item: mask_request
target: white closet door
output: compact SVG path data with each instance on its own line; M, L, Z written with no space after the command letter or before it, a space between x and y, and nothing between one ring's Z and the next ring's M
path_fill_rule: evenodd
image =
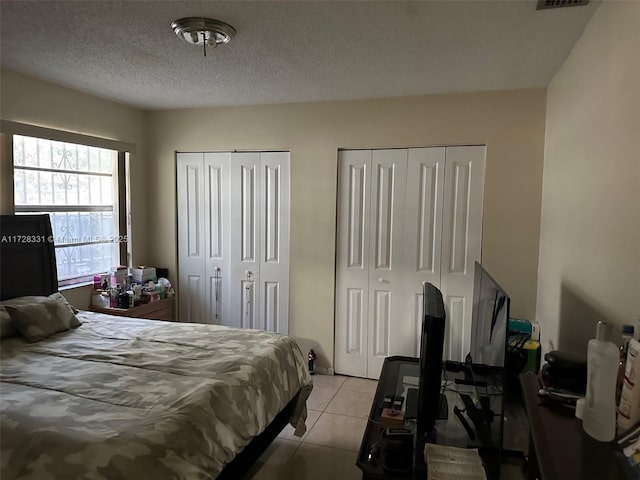
M403 339L400 331L395 330L396 321L401 318L404 307L402 298L405 284L402 269L404 214L404 188L406 181L407 149L391 149L387 150L363 150L343 151L339 152L339 215L336 268L336 368L340 373L378 379L384 357L402 352Z
M405 190L407 169L407 149L373 150L371 166L370 228L369 273L369 295L368 312L369 316L367 377L377 379L380 374L384 358L391 355L403 353L403 331L402 324L408 320L402 317L404 297L406 296L402 257L405 246L404 231Z
M444 209L442 238L441 289L443 293L447 318L446 324L444 357L448 359L462 361L470 349L471 318L473 302L474 261L481 261L483 204L486 146L458 146L446 148L446 160Z
M289 197L289 152L262 152L261 157L261 192L262 192L260 257L260 294L259 303L262 309L263 329L288 335L289 276L289 210L290 206Z
M411 294L405 300L402 318L406 320L400 325L394 324L394 329L399 329L402 340L400 347L403 355L419 357L423 315L422 282L429 282L438 287L440 286L440 270L444 179L445 167L445 147L432 147L430 148L413 148L408 150L408 157L404 243L403 279L405 283L405 290Z
M229 230L229 165L230 153L204 153L204 224L206 251L205 267L206 287L205 299L207 310L207 319L196 320L207 323L224 324L226 318L230 318L230 267Z
M185 322L196 322L203 321L207 314L206 301L206 280L204 267L206 257L205 234L204 183L203 153L178 153L177 158L177 173L178 195L177 201L178 213L179 300L179 320Z
M287 334L289 305L289 152L262 152L239 153L223 152L219 153L181 153L177 155L179 283L180 320L185 321L215 323L235 327L254 328Z
M473 262L481 259L483 201L485 158L485 146L463 146L382 150L343 151L339 153L338 218L336 254L336 335L336 372L377 379L384 357L396 354L418 356L422 321L422 283L428 280L443 291L447 317L444 357L461 361L469 350L471 314L473 299Z
M264 321L260 314L260 296L258 291L260 283L260 239L262 198L261 193L262 184L259 152L249 152L232 154L230 165L230 229L230 250L231 254L230 281L230 299L231 305L229 319L225 324L233 327L264 329Z
M337 230L336 263L335 360L337 373L362 377L367 377L368 332L367 313L369 301L369 247L371 159L372 151L368 150L339 151L338 220Z

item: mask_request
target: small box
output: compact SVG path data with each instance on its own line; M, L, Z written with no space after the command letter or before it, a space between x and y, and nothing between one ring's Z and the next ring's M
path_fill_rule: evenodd
M513 332L517 332L519 334L526 334L531 335L532 331L532 326L530 321L526 319L510 318L508 324L509 333Z
M143 283L147 282L156 278L156 269L153 267L139 266L137 267L131 268L132 279L137 282Z
M141 303L149 303L155 301L157 301L161 299L160 292L156 291L146 291L141 293Z
M380 423L386 428L397 429L402 429L404 426L404 411L400 410L395 410L391 408L385 408L382 412L380 419Z

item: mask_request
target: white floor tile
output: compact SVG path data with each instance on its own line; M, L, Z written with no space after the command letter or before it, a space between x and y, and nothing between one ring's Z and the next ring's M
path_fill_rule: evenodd
M338 388L321 386L314 386L314 387L309 398L307 400L307 408L313 410L319 411L323 411L336 394L338 392Z
M367 422L365 418L352 417L324 412L317 421L304 440L304 442L334 448L339 448L356 452L359 450L360 445Z
M315 374L312 378L314 386L320 386L336 388L340 388L348 378L348 377L340 375L325 375Z
M281 468L294 453L299 446L299 442L296 442L280 438L276 438L263 454L256 462L245 476L244 480L276 480L280 478L279 473Z
M360 480L362 477L362 473L355 465L357 453L345 450L325 447L306 443L303 442L300 446L280 470L280 478L284 479L317 480Z
M343 387L333 398L326 408L325 411L336 414L345 415L362 418L367 418L370 412L374 396L374 393L368 393L345 390Z
M342 386L342 389L352 391L367 393L375 394L378 382L375 380L366 379L362 378L350 377L349 376Z

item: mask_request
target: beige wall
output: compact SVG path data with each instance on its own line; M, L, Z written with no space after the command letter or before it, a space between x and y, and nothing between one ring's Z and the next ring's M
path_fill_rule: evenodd
M487 143L483 263L511 295L513 315L532 319L535 314L545 110L545 89L517 91L393 98L372 100L225 108L210 108L149 112L149 163L150 263L170 267L172 280L176 280L176 220L175 151L283 149L291 151L291 250L290 333L300 341L303 352L312 346L317 349L319 366L333 366L334 322L334 272L337 164L337 148L415 146L479 143Z
M599 7L579 40L548 88L543 195L538 286L537 319L542 325L543 347L550 348L549 341L557 348L585 353L587 340L594 337L596 320L604 319L619 325L633 322L640 314L640 119L640 2L606 2Z
M6 120L111 139L136 145L136 154L131 158L132 200L134 207L132 213L132 244L133 262L138 263L146 262L147 226L147 183L146 179L144 115L141 111L121 105L117 103L42 81L3 69L0 73L0 118ZM11 160L5 147L3 138L0 159L0 170L2 174L0 193L0 210L4 213L12 210L10 191L12 187L11 179L5 174L11 172ZM69 293L79 302L84 297L89 304L89 294L87 289L86 295Z

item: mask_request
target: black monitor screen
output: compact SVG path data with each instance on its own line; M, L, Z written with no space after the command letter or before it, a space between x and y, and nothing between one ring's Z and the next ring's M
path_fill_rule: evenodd
M509 297L504 290L479 263L475 261L474 284L474 299L472 315L471 340L470 354L474 364L480 364L504 367L510 303Z
M431 283L424 283L423 288L423 303L424 313L422 325L420 359L420 375L418 407L418 421L417 430L419 434L423 434L434 426L439 411L441 392L441 377L445 324L446 318L442 294L440 290Z

